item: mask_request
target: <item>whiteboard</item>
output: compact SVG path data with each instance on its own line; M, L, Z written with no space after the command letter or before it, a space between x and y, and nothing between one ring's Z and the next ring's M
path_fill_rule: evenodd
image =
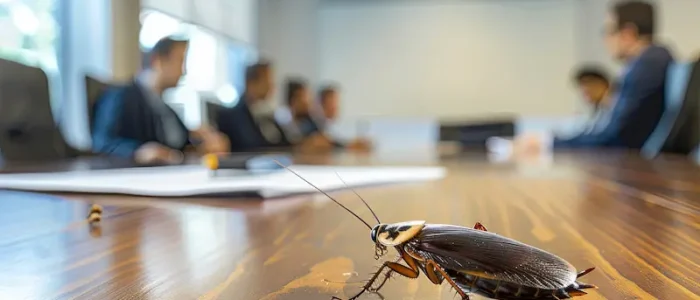
M345 2L322 5L318 16L319 52L320 56L319 75L322 80L331 80L342 84L342 112L344 117L370 116L435 117L443 119L499 114L533 115L539 116L572 114L579 104L571 82L572 69L576 67L574 5L572 0L552 1L457 1L453 2L419 1L411 2L405 1Z

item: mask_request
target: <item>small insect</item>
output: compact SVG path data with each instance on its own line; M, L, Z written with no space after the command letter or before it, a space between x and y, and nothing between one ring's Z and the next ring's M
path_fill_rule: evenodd
M540 249L488 231L482 224L478 223L472 228L449 225L428 224L424 221L413 221L390 224L383 224L365 200L353 191L371 212L378 224L373 227L355 213L294 171L281 164L285 168L336 203L366 225L372 231L370 236L375 248L375 259L382 257L387 251L387 247L393 247L400 256L394 261L386 261L351 300L358 299L364 292L377 293L394 273L410 278L417 278L422 271L433 284L439 285L446 281L464 300L468 300L471 293L494 299L515 300L546 300L567 299L588 294L583 290L597 287L576 281L596 268L590 268L578 273L570 263L555 255ZM373 287L385 270L387 270L377 287Z
M93 224L97 223L101 221L102 213L103 212L102 207L96 204L93 204L90 208L89 212L87 217L88 223Z

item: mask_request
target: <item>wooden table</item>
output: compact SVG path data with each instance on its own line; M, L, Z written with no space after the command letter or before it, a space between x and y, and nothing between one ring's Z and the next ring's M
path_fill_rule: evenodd
M374 250L367 228L336 205L316 195L262 201L255 199L153 199L132 197L68 195L59 197L0 191L0 299L272 299L327 300L334 296L346 298L359 290L358 281L365 280L380 264L373 259ZM581 280L600 287L581 299L700 299L700 173L695 165L681 157L663 157L650 163L631 154L596 152L558 155L552 160L491 163L482 155L465 155L439 159L406 158L408 163L445 165L449 175L440 181L357 189L385 223L416 219L467 226L480 220L489 230L546 249L570 261L580 270L596 265L598 269ZM447 285L434 286L423 276L415 280L396 278L387 284L382 293L386 299L457 299ZM316 163L366 164L399 163L400 158L344 157L317 158ZM91 229L83 219L91 201L105 205L102 227ZM333 194L369 221L372 216L350 191ZM109 166L103 160L44 166L45 171ZM37 170L42 168L13 166L3 171ZM375 294L363 299L380 299Z

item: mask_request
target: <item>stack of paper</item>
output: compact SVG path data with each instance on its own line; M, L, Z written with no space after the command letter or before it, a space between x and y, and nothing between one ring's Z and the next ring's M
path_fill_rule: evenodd
M0 189L8 189L30 191L87 193L106 193L164 197L176 197L212 195L256 194L265 198L282 196L292 194L314 192L315 189L292 173L286 170L265 174L253 174L243 171L216 176L202 166L171 166L165 167L84 171L80 172L19 174L0 174ZM445 169L437 167L348 167L326 166L294 166L290 168L324 191L345 188L343 181L350 187L441 179L445 174Z

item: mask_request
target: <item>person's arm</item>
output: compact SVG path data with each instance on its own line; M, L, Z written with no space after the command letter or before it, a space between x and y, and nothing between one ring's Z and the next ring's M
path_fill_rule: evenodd
M647 101L652 101L654 96L664 85L666 70L666 63L663 60L657 59L653 60L640 60L628 76L622 88L619 92L617 101L614 107L607 125L599 131L580 135L567 139L555 138L552 145L556 148L579 148L608 146L612 144L620 138L620 132L625 128L636 125L631 123L631 117L635 114L637 114Z
M96 110L93 130L92 135L93 151L100 153L129 158L133 157L136 151L143 144L136 140L124 138L119 136L119 132L123 111L124 93L121 91L112 91L105 94L103 99L101 99Z

